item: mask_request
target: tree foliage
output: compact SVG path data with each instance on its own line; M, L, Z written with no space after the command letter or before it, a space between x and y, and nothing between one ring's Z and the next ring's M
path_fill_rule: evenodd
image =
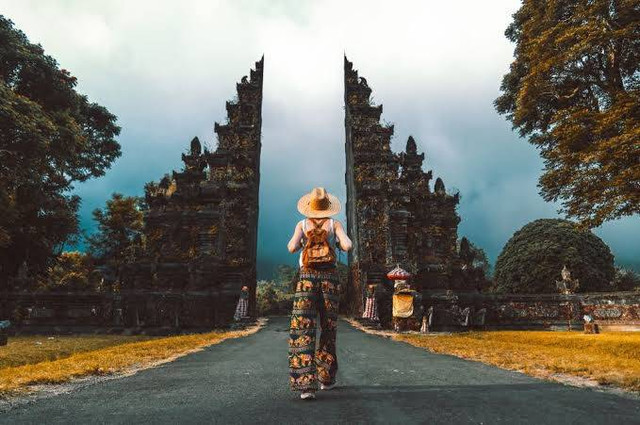
M275 267L273 275L274 282L279 286L283 288L287 288L291 292L295 290L295 286L297 279L298 273L298 269L287 264L280 264Z
M474 244L465 237L464 237L458 241L458 249L459 255L462 261L474 269L481 270L484 276L488 276L490 272L490 264L487 256L484 250Z
M99 272L95 268L94 260L90 255L76 251L67 251L58 256L50 267L46 276L41 281L37 289L41 290L56 291L91 291L96 292L102 290L102 278Z
M98 225L98 231L88 238L90 253L103 264L111 267L117 271L120 266L134 261L143 244L142 235L144 224L144 216L141 206L142 199L138 197L126 197L118 193L113 193L111 199L107 200L105 209L97 209L93 210L93 216Z
M613 288L612 289L616 291L623 291L640 290L640 275L633 270L629 269L620 268L616 268L615 275L612 284Z
M640 213L640 2L636 0L525 0L505 33L508 39L515 43L515 59L502 81L502 95L495 100L496 109L507 117L523 137L539 148L545 165L539 184L543 198L548 201L562 201L562 211L589 227L598 226L604 221Z
M78 197L68 194L74 183L102 175L120 153L120 146L114 139L121 129L115 124L117 118L103 107L88 101L87 97L75 92L76 79L68 71L59 68L56 60L45 54L41 46L30 43L24 33L15 28L10 20L0 16L0 284L17 275L20 270L29 275L36 275L45 271L63 244L78 231L77 211L80 201Z
M290 314L293 299L293 295L287 283L283 284L273 281L266 281L262 280L257 282L256 296L257 302L257 311L260 316L273 315L283 315Z
M496 262L494 274L494 291L510 293L557 293L556 281L561 279L560 272L565 264L571 272L572 277L580 280L579 292L604 291L613 289L611 283L615 275L614 258L606 244L589 230L583 230L571 221L559 219L539 219L528 224L516 232L505 245Z

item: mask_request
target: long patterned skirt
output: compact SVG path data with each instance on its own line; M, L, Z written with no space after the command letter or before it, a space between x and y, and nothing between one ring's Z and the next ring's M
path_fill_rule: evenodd
M289 348L290 386L293 391L312 391L317 389L319 383L330 385L334 383L338 366L336 354L336 339L338 308L338 287L339 281L336 268L316 270L302 268L296 287L291 318ZM319 346L316 351L316 331L318 318L321 330Z

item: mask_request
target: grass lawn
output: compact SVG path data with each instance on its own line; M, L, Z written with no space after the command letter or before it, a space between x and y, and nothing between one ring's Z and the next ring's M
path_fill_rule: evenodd
M166 337L90 335L66 336L54 336L53 340L46 336L10 337L8 345L0 348L0 396L27 390L30 385L37 384L66 382L75 377L91 375L105 375L134 369L177 357L227 339L245 336L258 331L259 325L246 330L234 331L215 331L207 333Z
M631 333L615 332L599 334L586 334L579 332L509 331L489 331L446 335L428 335L406 334L394 335L393 338L438 353L450 354L467 359L476 360L506 369L517 370L539 377L548 377L555 373L567 374L592 379L603 385L615 385L629 390L640 391L640 333Z

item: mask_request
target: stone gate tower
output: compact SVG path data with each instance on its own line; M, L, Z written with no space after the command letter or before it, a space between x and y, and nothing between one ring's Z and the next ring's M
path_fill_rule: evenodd
M184 170L167 175L157 183L148 183L145 187L148 209L145 214L145 237L144 250L139 255L137 261L124 271L122 290L126 324L132 326L159 326L208 327L230 322L242 285L250 288L250 314L255 317L256 261L259 184L260 180L261 118L264 57L237 85L237 101L226 102L227 120L224 124L215 123L214 129L218 140L217 149L213 152L203 149L197 137L191 141L188 153L182 155Z
M368 283L386 284L386 272L398 263L409 270L415 276L414 283L424 292L453 289L462 285L460 269L462 264L457 253L457 226L460 220L456 212L459 195L446 193L443 181L437 178L432 191L430 184L433 172L421 170L425 154L418 154L415 140L409 136L404 153L396 154L391 151L390 142L395 128L380 124L382 105L373 105L370 96L372 91L365 79L359 76L352 63L344 58L346 183L347 187L347 228L355 246L349 256L350 282L347 295L352 313L357 314L362 311L362 292Z

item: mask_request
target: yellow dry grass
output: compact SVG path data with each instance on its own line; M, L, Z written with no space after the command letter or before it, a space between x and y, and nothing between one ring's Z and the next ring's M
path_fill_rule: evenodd
M222 332L216 331L205 333L156 338L141 341L129 342L116 339L109 341L113 344L102 342L109 346L101 346L92 336L87 338L87 350L80 348L64 357L56 359L51 353L41 361L0 368L0 393L5 395L22 391L35 384L58 383L66 382L73 378L90 375L106 375L135 369L177 357L220 342L226 339L245 336L258 331L259 325L246 330ZM23 358L29 358L32 348L28 347ZM83 337L74 337L78 339L74 343L81 346ZM124 339L137 337L118 337Z
M6 346L0 348L0 369L36 363L49 360L58 360L80 352L85 352L122 344L152 339L154 337L143 336L100 335L35 335L31 336L22 336L10 337Z
M394 339L427 349L433 352L450 354L467 359L475 360L494 365L505 369L518 370L531 375L547 378L559 373L577 376L594 380L603 385L613 385L640 392L640 333L629 333L615 332L600 334L585 334L578 332L510 331L494 331L444 335L425 335L409 334L393 335Z

